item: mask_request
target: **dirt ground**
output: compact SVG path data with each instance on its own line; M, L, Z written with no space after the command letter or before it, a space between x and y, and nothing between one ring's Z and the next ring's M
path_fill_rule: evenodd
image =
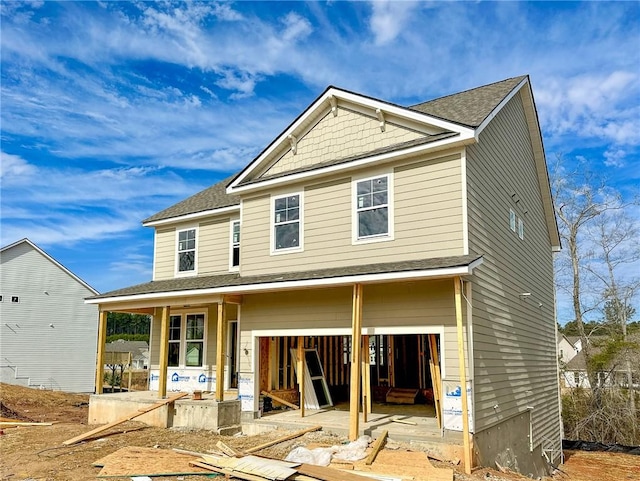
M86 424L88 415L88 396L32 389L0 383L0 398L3 418L34 422L54 422L48 426L0 427L0 481L83 481L96 478L100 468L92 466L93 462L126 446L172 449L177 448L190 451L205 452L215 449L216 441L221 440L233 448L242 450L285 436L287 432L278 430L256 436L242 436L224 437L202 430L167 429L155 428L133 421L117 426L77 445L63 446L61 442L93 429ZM550 481L579 481L640 480L640 456L609 453L565 452L566 462ZM300 446L314 447L341 444L347 440L322 432L314 432L263 450L259 454L279 459L283 458L294 448ZM487 468L475 470L471 476L464 475L462 467L434 461L433 466L455 468L455 481L516 481L528 479L515 473L503 473ZM384 450L391 450L398 460L396 475L413 476L415 480L423 479L401 460L406 446L391 442ZM208 479L204 476L169 477L156 478L167 481Z

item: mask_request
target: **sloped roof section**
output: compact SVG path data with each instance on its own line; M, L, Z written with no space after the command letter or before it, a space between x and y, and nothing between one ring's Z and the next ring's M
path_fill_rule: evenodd
M261 284L274 284L295 281L302 281L328 279L364 275L433 270L469 266L481 260L482 256L472 255L466 255L399 262L348 266L297 272L250 276L241 276L237 273L233 273L208 276L199 276L152 281L108 292L88 299L100 299L152 294L233 287L237 287L240 292L244 286L253 286Z
M494 110L511 91L527 77L519 76L447 96L411 106L410 109L470 127L478 127Z
M240 205L240 197L236 195L226 193L226 186L235 176L235 174L194 195L144 220L143 224L176 217L232 206Z

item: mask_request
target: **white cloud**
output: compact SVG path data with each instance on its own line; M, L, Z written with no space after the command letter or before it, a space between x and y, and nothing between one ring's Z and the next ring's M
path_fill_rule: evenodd
M30 164L19 156L5 153L6 152L0 152L0 178L5 186L20 178L27 177L36 172L36 167Z
M625 161L626 153L625 151L619 148L612 148L614 149L607 150L604 154L605 160L604 164L608 167L621 167L625 165Z
M370 20L369 27L375 38L375 45L383 45L395 40L411 18L411 14L416 7L418 3L407 1L378 0L372 2L372 12Z

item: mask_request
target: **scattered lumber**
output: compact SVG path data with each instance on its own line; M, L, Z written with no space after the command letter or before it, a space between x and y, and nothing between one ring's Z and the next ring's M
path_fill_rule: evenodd
M241 453L239 453L235 450L223 442L219 440L216 444L216 447L223 453L228 456L233 457L237 456Z
M6 421L1 421L0 423L0 427L19 426L50 426L54 424L53 422L28 422L16 421L12 422Z
M403 419L395 418L390 421L402 424L411 425L417 425L417 423L412 421L407 420Z
M317 425L294 433L275 440L254 447L243 451L248 454L256 452L269 447L301 436L307 433L317 431L322 429L323 426Z
M373 446L372 451L366 459L365 462L366 465L371 465L375 459L378 453L382 447L388 435L388 431L386 429L376 440Z
M256 476L263 480L280 481L284 480L297 473L294 468L298 464L267 458L263 458L251 455L238 458L222 456L205 455L201 458L204 463L230 472L224 472L233 476L238 476L238 474Z
M312 477L322 481L363 481L368 478L349 472L328 467L305 464L301 464L297 469L298 473Z
M270 398L284 405L296 410L299 410L300 408L299 406L289 402L278 396L266 391L261 391L261 394Z
M77 443L93 436L108 429L138 417L146 413L154 410L188 395L188 393L179 393L165 400L163 400L148 407L137 411L115 421L99 427L83 434L65 441L61 444L65 445L69 445Z

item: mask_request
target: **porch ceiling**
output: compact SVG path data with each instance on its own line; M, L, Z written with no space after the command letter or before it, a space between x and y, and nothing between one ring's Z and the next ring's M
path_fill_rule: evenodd
M470 275L473 269L482 262L482 256L472 255L464 255L399 262L372 264L254 276L244 276L234 273L206 276L197 276L153 281L116 290L88 298L85 302L94 304L115 303L127 300L146 300L190 296L207 296L227 294L241 294L253 292L312 287L347 285L358 283L373 283L416 279Z

